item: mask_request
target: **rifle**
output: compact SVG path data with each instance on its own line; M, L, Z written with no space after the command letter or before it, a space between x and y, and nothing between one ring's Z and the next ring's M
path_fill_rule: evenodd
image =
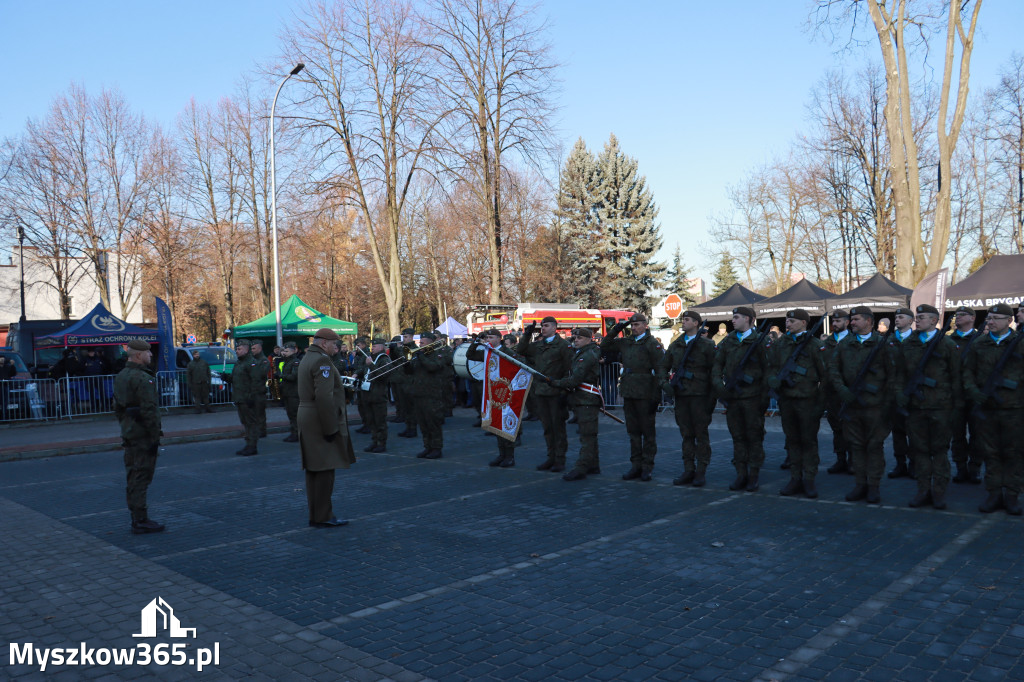
M866 390L871 393L877 392L878 388L872 385L866 383L866 376L875 358L882 347L886 345L893 331L894 327L890 327L883 336L880 341L871 351L858 372L850 389L854 394L854 399L858 401L860 393ZM844 402L839 411L837 417L842 420L849 403Z
M788 358L776 376L776 379L782 384L792 387L794 382L791 376L794 373L803 376L807 374L806 368L799 366L798 361L802 355L807 346L821 327L825 318L824 314L809 332L798 342ZM776 389L772 389L768 392L772 397L777 399L778 395Z
M732 394L740 383L749 384L753 383L753 378L743 372L746 364L756 348L762 346L765 338L769 330L768 320L765 320L757 331L758 335L754 342L750 345L742 358L735 368L733 374L725 384L725 393L727 396ZM726 404L726 400L722 399L723 404Z
M1012 389L1017 389L1018 383L1011 380L1003 379L1002 374L1003 370L1011 357L1016 347L1024 336L1024 327L1007 342L1008 344L1003 353L991 372L981 392L987 398L993 398L998 404L1002 401L995 395L996 389L1001 387ZM971 413L983 420L986 418L981 408L984 401L976 402Z
M967 353L970 347L975 340L982 335L982 332L978 330L975 330L975 333L969 336L964 346L960 351L961 355L961 362L963 362L966 358Z
M680 362L673 374L673 376L669 383L671 387L675 388L679 387L679 382L683 379L689 379L693 377L693 373L689 371L685 371L685 365L693 349L697 344L697 342L701 337L706 327L706 323L702 323L693 340L687 344Z
M924 376L924 370L931 356L945 335L943 334L941 329L936 328L934 337L928 343L913 375L907 381L903 390L903 395L908 399L913 396L921 396L921 386L933 387L937 384L934 379ZM905 407L897 407L900 414L906 415L910 414Z

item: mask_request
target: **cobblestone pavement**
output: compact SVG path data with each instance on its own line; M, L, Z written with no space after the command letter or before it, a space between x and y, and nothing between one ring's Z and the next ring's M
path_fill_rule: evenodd
M352 522L347 528L308 529L297 447L270 435L255 458L235 457L239 439L165 446L149 496L151 515L169 526L164 534L134 537L128 531L119 451L0 463L0 634L10 647L119 647L187 641L190 649L218 646L219 662L200 673L184 666L32 666L4 661L0 678L436 680L1024 680L1024 590L1020 519L975 512L985 493L977 486L953 485L948 512L905 508L915 489L913 480L883 481L881 507L842 502L853 477L820 475L821 500L782 498L777 493L785 482L778 419L768 421L768 458L759 493L732 493L729 437L719 416L712 429L713 453L707 488L674 488L670 480L680 473L679 438L670 414L658 416L660 450L653 483L620 480L629 462L624 428L602 418L602 474L574 484L533 468L544 458L540 424L528 422L514 470L486 467L497 450L493 439L470 427L471 411L460 409L446 427L443 460L415 459L421 442L391 435L387 454L362 454L367 437L355 435L358 464L338 474L334 509ZM140 610L158 595L172 606L183 627L198 629L194 640L140 639ZM828 429L823 422L821 452L830 452ZM578 443L570 425L570 463Z

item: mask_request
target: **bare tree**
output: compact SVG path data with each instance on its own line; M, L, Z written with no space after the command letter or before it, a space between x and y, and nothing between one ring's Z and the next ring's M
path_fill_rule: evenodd
M339 3L315 3L291 25L285 37L288 54L304 61L307 68L297 77L305 87L298 87L292 114L309 136L321 170L316 191L357 207L388 308L388 322L392 334L399 333L403 295L399 236L410 185L433 150L434 131L440 117L433 99L431 66L422 27L409 2L401 0L347 0Z
M1014 54L1002 72L999 84L991 93L993 136L999 141L998 166L1002 168L1008 207L1012 218L1008 247L1018 253L1024 251L1024 55Z

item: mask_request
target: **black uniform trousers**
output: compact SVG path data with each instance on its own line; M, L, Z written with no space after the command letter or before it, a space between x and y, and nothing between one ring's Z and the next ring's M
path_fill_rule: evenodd
M537 415L542 423L545 442L547 459L556 464L564 465L568 446L566 430L567 406L565 395L545 396L537 395L536 402Z
M897 465L901 464L914 463L912 458L910 442L907 425L907 417L895 411L892 415L891 429L893 444L893 448L894 458Z
M630 461L632 466L647 471L653 470L655 457L657 450L655 425L658 405L660 401L656 399L634 398L623 398L624 413L626 428L630 441Z
M830 394L826 401L827 417L827 421L832 432L833 438L833 452L838 455L845 455L849 453L849 446L843 430L843 420L837 417L842 407L842 403L835 394Z
M789 457L791 478L814 482L819 466L818 431L820 426L821 408L820 400L814 397L804 398L791 398L781 397L779 401L780 415Z
M709 396L677 396L675 398L674 412L676 422L682 438L681 448L685 471L706 471L710 461L711 452L709 430L713 408Z

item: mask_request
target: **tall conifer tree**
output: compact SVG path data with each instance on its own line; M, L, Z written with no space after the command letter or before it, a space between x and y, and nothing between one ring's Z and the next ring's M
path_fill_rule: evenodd
M712 296L717 296L724 292L734 284L738 282L738 276L733 265L732 257L727 252L723 252L720 260L719 265L714 274Z
M696 299L689 290L689 284L687 281L689 274L688 269L682 260L680 247L677 242L673 255L672 264L668 270L667 277L666 286L670 293L675 293L680 296L687 308L696 304Z
M561 170L556 215L559 226L566 236L564 241L565 251L559 259L565 270L562 274L566 278L565 287L570 299L584 307L599 307L601 303L600 296L600 287L605 278L605 269L601 251L603 237L596 211L598 172L595 158L580 137L575 144Z

